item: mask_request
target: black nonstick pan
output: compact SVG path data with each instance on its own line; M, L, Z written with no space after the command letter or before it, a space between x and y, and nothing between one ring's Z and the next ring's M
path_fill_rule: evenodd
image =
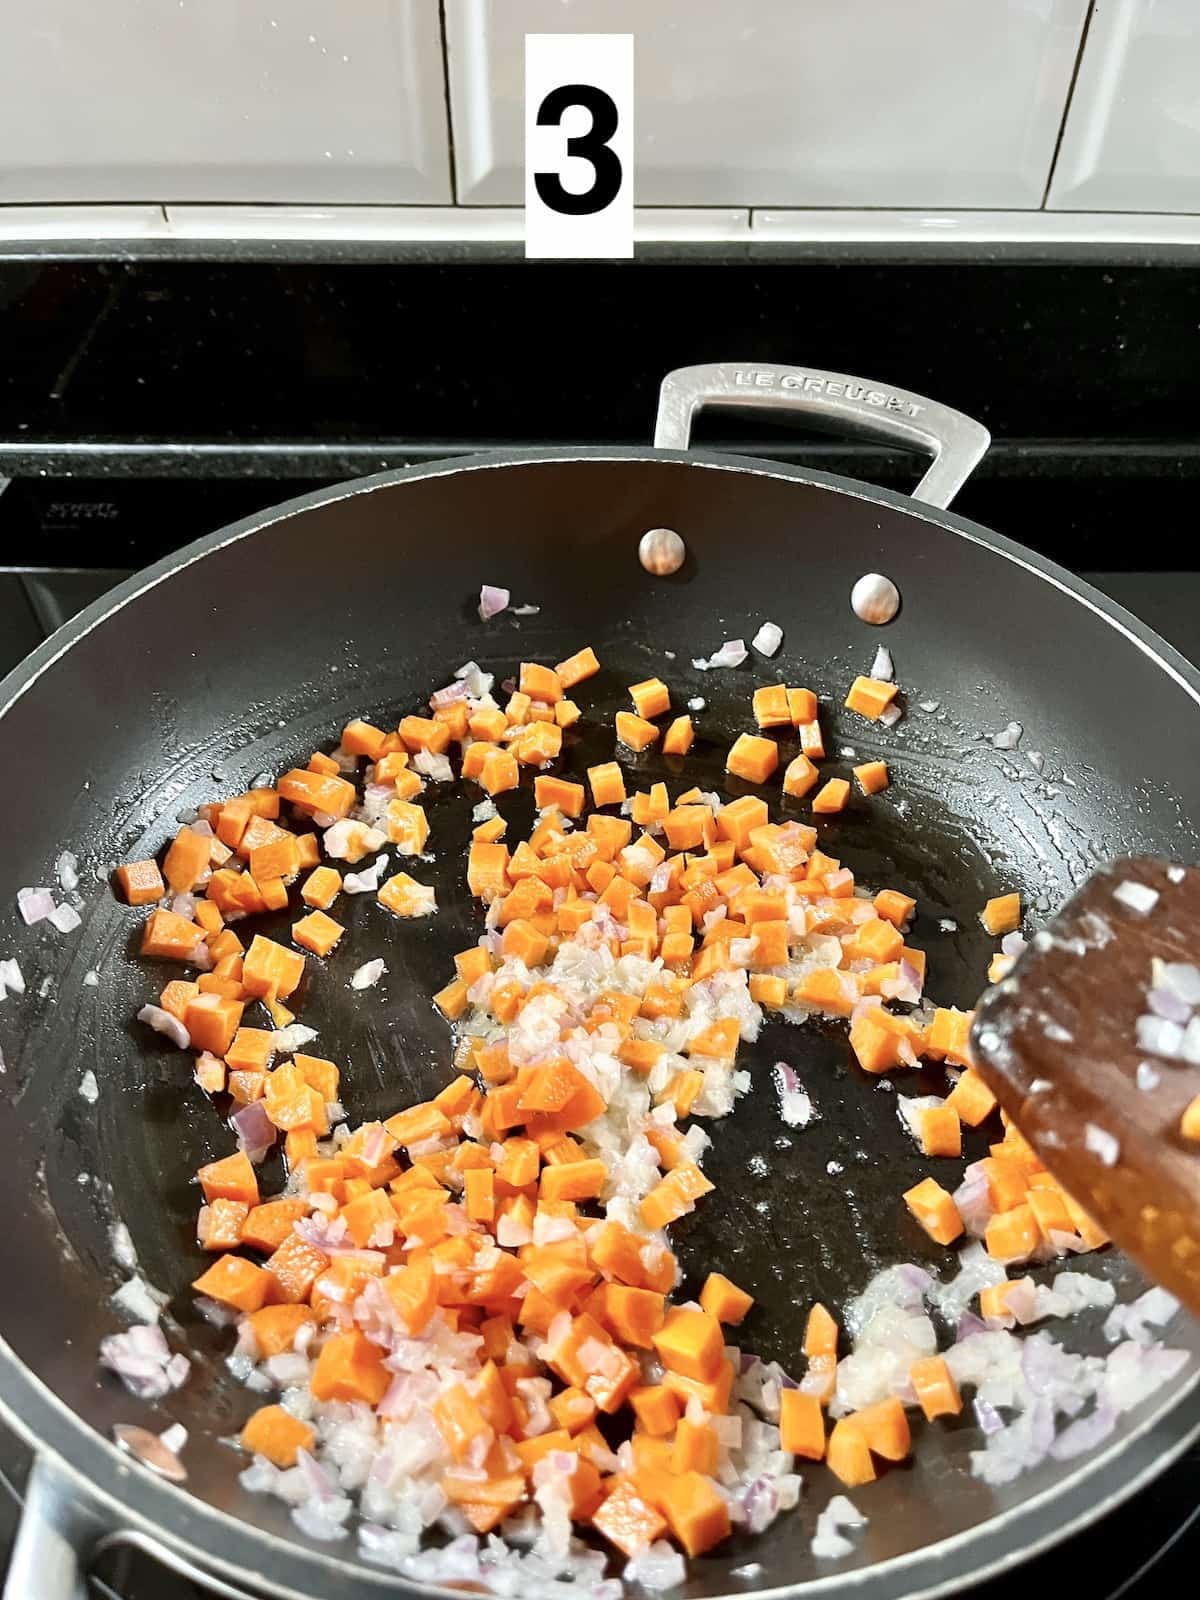
M160 849L181 811L301 762L356 713L393 725L470 657L505 678L521 659L555 662L589 642L604 664L561 765L569 775L612 753L611 719L628 683L660 674L679 700L705 698L685 781L719 789L728 741L746 727L752 687L784 678L818 690L830 733L828 775L881 753L895 774L887 796L827 822L823 843L864 881L893 884L918 896L931 993L943 1003L972 1004L992 948L974 915L990 894L1019 887L1035 918L1065 896L1099 858L1146 851L1195 861L1200 799L1200 675L1150 630L1059 568L943 509L988 442L978 425L920 397L827 373L730 367L690 368L665 382L656 448L502 453L394 473L305 497L204 539L124 585L60 631L0 685L4 823L0 855L0 956L18 957L29 987L0 1005L4 1119L0 1132L0 1407L39 1455L6 1600L78 1600L81 1566L102 1541L143 1542L176 1570L204 1574L216 1591L362 1600L412 1588L343 1547L309 1544L277 1503L239 1490L239 1460L224 1443L257 1402L225 1370L229 1341L193 1312L195 1166L230 1150L230 1136L178 1054L130 1022L158 979L134 958L139 917L117 904L105 881L112 864ZM925 1171L894 1106L853 1064L842 1029L777 1023L745 1055L756 1085L714 1133L708 1165L719 1192L677 1231L689 1290L717 1263L758 1297L744 1342L789 1366L798 1360L802 1309L815 1297L839 1306L887 1262L953 1263L909 1221L897 1197ZM812 1471L799 1511L692 1564L687 1594L852 1592L870 1600L962 1588L1080 1527L1160 1470L1200 1428L1200 1330L1180 1316L1169 1334L1194 1360L1093 1454L991 1490L966 1470L980 1437L971 1417L920 1432L914 1460L857 1497L870 1519L852 1558L821 1566L808 1547L830 1480ZM396 924L363 895L350 908L350 934L302 1012L343 1070L344 1094L356 1122L431 1093L449 1073L449 1031L428 1000L478 926L461 881L473 793L430 786L438 917ZM700 404L765 405L932 450L936 462L912 500L826 474L686 450L691 416ZM95 1361L98 1340L121 1324L108 1299L120 1280L108 1236L116 1218L128 1224L146 1278L170 1293L168 1336L195 1361L190 1382L155 1408L136 1403ZM17 890L47 881L63 848L82 858L83 927L66 937L18 921ZM840 710L847 686L884 641L893 654L907 714L889 731ZM114 1424L187 1427L186 1484L166 1482L111 1444ZM780 655L709 673L691 663L770 620L784 629ZM768 1069L793 1064L821 1114L786 1144ZM902 607L888 627L869 626L850 609L851 586L872 571L896 583ZM677 531L687 551L679 572L657 577L639 564L639 540L656 527ZM482 583L503 585L538 612L478 620ZM1130 1297L1141 1289L1133 1267L1109 1251L1084 1261ZM353 966L379 953L390 973L365 995L347 987ZM1066 1334L1075 1348L1106 1349L1099 1327L1080 1319ZM642 783L678 775L652 754L634 764ZM533 810L524 788L500 803L519 822ZM89 1068L100 1088L94 1105L77 1092ZM1012 722L1022 729L1015 749L992 742Z

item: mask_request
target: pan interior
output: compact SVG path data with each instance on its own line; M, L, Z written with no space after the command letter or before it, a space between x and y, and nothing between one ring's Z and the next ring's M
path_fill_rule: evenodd
M702 696L689 758L623 757L630 785L743 792L721 769L732 736L751 728L751 689L782 680L820 694L831 777L874 755L889 760L893 787L820 825L821 845L869 885L898 887L919 899L914 941L929 952L927 993L943 1004L971 1005L994 947L976 920L988 896L1018 887L1036 922L1103 857L1143 849L1195 859L1190 818L1200 814L1195 697L1122 631L1035 572L910 511L790 478L659 460L582 459L409 477L310 504L185 563L82 634L0 717L8 822L0 858L5 954L18 956L30 987L0 1010L7 1108L0 1182L9 1221L0 1248L9 1284L1 1331L35 1373L102 1434L120 1420L188 1427L189 1493L305 1547L279 1506L238 1489L238 1460L222 1442L258 1403L224 1368L229 1340L195 1316L187 1286L204 1264L194 1244L196 1166L232 1148L223 1120L191 1082L190 1060L130 1020L170 974L135 959L140 916L117 905L103 880L114 863L159 850L181 812L305 760L358 714L392 726L470 658L504 680L523 658L553 663L590 642L604 668L577 693L586 717L565 739L564 775L613 757L612 718L632 681L662 676L678 706ZM904 1259L953 1271L953 1252L934 1247L907 1217L898 1194L931 1170L897 1122L896 1097L854 1065L841 1026L769 1024L739 1058L754 1086L713 1133L706 1168L718 1192L676 1231L688 1295L719 1265L757 1298L742 1344L797 1369L804 1312L815 1298L837 1309L878 1267ZM396 923L367 895L338 904L350 933L329 963L313 963L299 1016L320 1033L312 1049L339 1062L351 1121L387 1114L446 1082L451 1036L429 1000L480 925L463 883L474 786L428 786L432 860L414 871L438 889L439 915L420 923ZM852 1566L886 1562L1053 1494L1064 1469L1047 1466L995 1491L965 1470L981 1437L969 1418L919 1431L914 1459L858 1497L870 1520ZM94 1364L97 1340L120 1324L107 1299L119 1280L108 1238L115 1219L128 1225L146 1278L171 1294L169 1334L196 1364L190 1383L155 1409L139 1405ZM692 1595L792 1585L825 1575L807 1546L831 1486L824 1470L808 1473L801 1511L692 1565ZM47 881L62 848L82 857L85 926L67 938L17 922L16 889ZM887 643L907 707L896 729L872 726L840 709L848 685ZM885 571L904 596L899 618L884 631L857 622L847 602L855 578ZM770 619L785 630L779 655L708 673L691 663ZM669 580L646 575L635 558L639 535L659 525L678 529L689 548L684 570ZM818 1114L802 1131L781 1122L770 1067L779 1060L794 1067ZM498 583L538 611L478 621L479 584ZM1129 1298L1143 1286L1131 1265L1110 1252L1085 1260ZM515 842L532 818L532 782L498 801ZM1099 1326L1082 1317L1055 1331L1073 1348L1104 1352ZM348 988L353 968L380 955L388 975L366 993ZM1193 1381L1191 1370L1133 1420L1163 1415ZM905 1093L937 1093L941 1075L922 1073L901 1084ZM1016 750L998 750L991 737L1013 721L1023 729ZM285 940L296 910L255 926ZM1105 1472L1121 1440L1075 1470ZM100 1086L95 1106L77 1092L88 1068ZM1191 1325L1171 1330L1171 1342L1200 1349ZM260 1173L264 1191L283 1181L271 1160ZM986 1154L983 1138L967 1133L967 1159ZM806 803L782 809L809 821Z

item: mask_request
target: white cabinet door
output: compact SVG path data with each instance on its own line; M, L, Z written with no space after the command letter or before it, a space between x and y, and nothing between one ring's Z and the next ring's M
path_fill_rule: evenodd
M4 0L7 20L0 60L0 201L448 202L451 192L438 0L108 0Z
M1097 6L1090 25L1051 188L1049 205L1054 209L1200 213L1200 0L1106 0Z
M516 204L522 200L523 35L527 32L632 32L635 36L637 204L697 206L1036 207L1041 204L1084 22L1088 0L756 0L733 6L726 0L445 0L458 198L468 204Z

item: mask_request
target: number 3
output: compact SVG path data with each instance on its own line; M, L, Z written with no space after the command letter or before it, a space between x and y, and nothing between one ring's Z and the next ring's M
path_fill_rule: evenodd
M569 138L566 143L566 155L583 158L591 163L594 175L591 187L576 195L565 189L557 173L539 171L534 174L534 183L539 196L549 209L564 215L577 216L594 215L609 206L620 190L623 175L621 161L608 144L618 129L618 110L611 96L593 85L571 84L558 87L545 96L538 110L536 120L539 126L559 126L566 110L577 104L590 112L592 123L588 132Z

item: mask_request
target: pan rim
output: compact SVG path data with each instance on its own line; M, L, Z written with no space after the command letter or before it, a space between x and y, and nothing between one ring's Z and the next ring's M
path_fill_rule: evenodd
M732 454L600 446L488 452L384 472L310 492L207 534L128 578L75 616L0 681L0 719L72 647L133 600L209 554L307 510L403 483L478 471L590 461L697 467L799 483L902 512L977 544L1057 588L1126 638L1200 706L1200 671L1151 629L1110 598L1057 564L978 523L895 492L829 473ZM136 1525L149 1536L235 1582L250 1573L274 1594L290 1594L320 1572L342 1587L446 1595L448 1590L292 1543L208 1504L140 1468L72 1410L22 1362L0 1334L0 1416L66 1477L88 1482L88 1497L103 1504L118 1526ZM862 1597L929 1596L1006 1571L1082 1529L1158 1476L1200 1432L1200 1368L1181 1389L1089 1463L1022 1502L950 1537L877 1563L812 1579L803 1588L814 1596L852 1585ZM967 1545L984 1546L984 1564L957 1560ZM771 1597L793 1592L786 1585L752 1592ZM282 1570L278 1576L258 1576L269 1558ZM1108 1478L1103 1494L1092 1494L1098 1476Z

